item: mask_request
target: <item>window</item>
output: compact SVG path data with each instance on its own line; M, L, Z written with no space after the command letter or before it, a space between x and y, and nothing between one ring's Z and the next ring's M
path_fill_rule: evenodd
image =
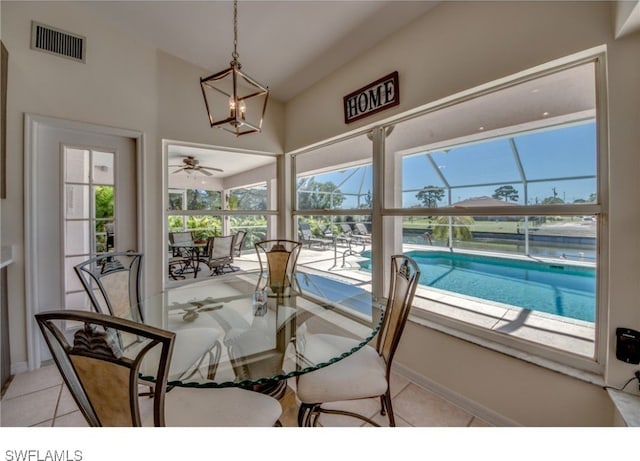
M373 201L372 143L365 134L356 137L298 154L294 158L296 185L295 194L296 204L294 228L297 232L297 238L304 244L298 264L308 270L321 271L364 286L369 285L372 277L371 258L371 212Z
M255 242L277 235L276 174L276 159L274 155L222 151L211 148L167 144L167 183L166 211L167 233L189 231L196 240L204 240L210 236L233 235L241 231L246 232L239 255L234 261L234 265L249 268L257 261L242 261L242 255L249 252Z
M317 270L372 288L371 280L387 284L384 262L393 254L404 253L413 257L423 269L412 313L451 333L473 338L588 371L600 372L604 345L597 341L606 325L606 286L600 272L600 256L607 251L600 232L604 229L601 217L606 214L606 157L596 95L601 72L599 57L534 75L443 104L385 126L293 155L295 178L295 228L304 246L301 261L306 270ZM374 170L382 167L382 188L373 188ZM372 246L374 229L381 229L380 245Z
M596 104L596 80L597 62L583 63L455 103L396 124L385 142L385 193L384 230L395 242L393 250L413 256L423 269L416 302L426 317L462 331L487 331L487 338L562 361L562 353L572 353L571 362L596 370L599 349L595 341L604 304L598 269L600 215L606 211L600 199L605 183L598 173L603 154L598 149L598 114Z
M63 146L64 176L64 224L65 288L65 302L67 306L75 306L84 305L86 295L73 270L74 266L94 256L114 250L116 245L115 224L116 195L114 169L115 157L114 152L105 152L81 147Z

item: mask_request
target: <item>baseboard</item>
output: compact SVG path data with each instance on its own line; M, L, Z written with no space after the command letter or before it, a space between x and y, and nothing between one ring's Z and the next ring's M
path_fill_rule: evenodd
M435 382L396 362L392 366L394 372L406 378L417 385L426 389L454 404L467 412L496 427L520 427L522 425L458 393Z
M20 362L16 363L12 363L11 366L11 374L14 375L24 373L28 371L29 371L28 364L27 362Z

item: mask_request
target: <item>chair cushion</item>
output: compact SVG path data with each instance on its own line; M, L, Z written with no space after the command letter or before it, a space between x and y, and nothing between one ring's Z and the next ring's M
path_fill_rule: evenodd
M165 394L165 421L167 426L172 427L270 427L275 425L282 412L282 407L276 399L259 393L238 388L222 388L218 389L204 388L200 389L175 387Z
M386 376L386 365L384 361L373 347L367 345L346 358L325 367L300 376L297 382L297 394L302 403L321 403L368 398L383 395L388 387ZM331 335L318 334L309 336L306 340L304 354L313 357L327 357L340 344L344 347L343 351L349 348L344 346L356 347L358 342L351 339Z

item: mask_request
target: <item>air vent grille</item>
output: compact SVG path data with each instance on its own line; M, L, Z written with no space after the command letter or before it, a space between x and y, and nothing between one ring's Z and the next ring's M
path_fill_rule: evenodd
M53 54L81 62L85 62L85 44L86 38L78 35L74 34L46 25L32 21L31 48L37 50Z

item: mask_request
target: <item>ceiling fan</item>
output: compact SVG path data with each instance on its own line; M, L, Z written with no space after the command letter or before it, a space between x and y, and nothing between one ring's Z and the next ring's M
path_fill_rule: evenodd
M189 173L194 172L198 172L202 174L207 176L211 176L213 174L209 171L223 172L223 170L218 168L200 166L199 161L192 156L186 156L188 157L183 157L181 165L168 165L171 167L175 167L179 168L175 170L171 173L174 174L183 171Z

